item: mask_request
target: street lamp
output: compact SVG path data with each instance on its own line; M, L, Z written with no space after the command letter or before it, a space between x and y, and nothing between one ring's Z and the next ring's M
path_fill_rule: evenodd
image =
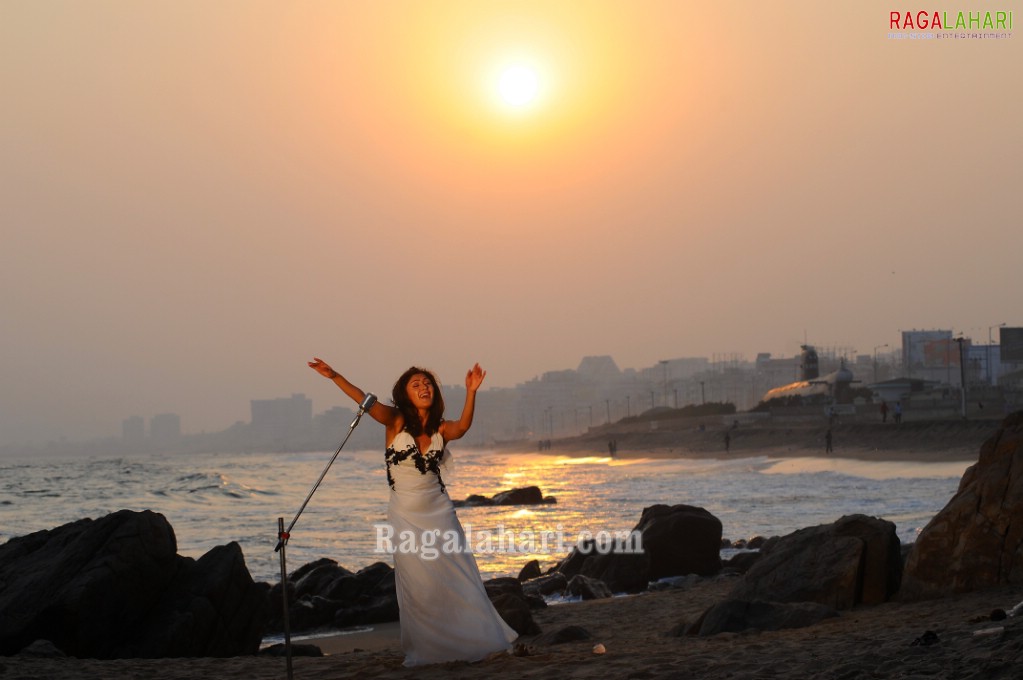
M967 417L966 408L967 397L966 390L965 359L964 348L965 337L961 336L953 339L959 346L960 376L961 380L961 414L964 421Z
M667 407L667 380L668 360L660 360L659 363L663 366L664 376L663 382L664 400L664 406Z
M873 362L874 382L877 383L878 379L877 370L878 366L877 361L877 353L878 349L889 347L888 343L887 343L873 347Z

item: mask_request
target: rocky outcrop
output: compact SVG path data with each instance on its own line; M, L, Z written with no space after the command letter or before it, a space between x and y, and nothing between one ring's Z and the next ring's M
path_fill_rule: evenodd
M524 592L521 582L514 578L496 578L485 581L484 585L488 596L497 611L508 625L521 635L534 635L540 633L541 629L532 616L532 609L543 608L547 606L543 599L531 596Z
M777 602L815 602L840 610L848 609L859 604L878 604L889 600L899 589L902 566L899 540L893 522L861 515L849 515L831 524L801 529L791 534L767 541L762 549L762 555L749 569L731 593L731 599L747 601L759 600Z
M581 574L577 574L570 579L568 583L567 590L570 595L579 597L583 600L599 599L603 599L612 597L612 593L606 584L601 580L585 576Z
M13 539L0 548L0 654L11 655L38 639L48 639L69 656L99 658L224 657L257 653L267 619L266 586L252 582L238 543L215 547L198 560L177 555L175 534L164 516L157 513L122 510L96 520L87 519Z
M292 631L298 632L315 630L321 628L342 628L398 620L399 614L393 568L382 562L374 563L354 573L331 559L323 558L302 566L288 577L289 624ZM269 598L271 617L268 628L272 632L283 631L283 609L279 581L270 589Z
M1006 416L1000 429L981 445L978 462L967 469L954 496L920 533L908 555L899 598L907 600L930 598L1004 584L1023 585L1023 411Z
M650 579L650 557L644 552L635 551L636 546L626 541L611 542L606 545L602 545L594 539L585 539L554 569L565 577L567 586L568 580L577 575L581 575L604 582L611 592L637 593L647 589Z
M487 506L553 504L557 503L556 497L548 496L544 497L539 487L535 486L531 486L498 492L492 497L475 494L469 496L463 500L454 500L452 504L456 507Z
M650 556L649 580L693 573L703 576L715 575L721 568L720 551L722 536L722 526L720 520L703 508L681 504L673 506L655 505L644 509L639 522L634 530L641 533L643 550Z
M720 571L721 522L705 509L686 505L656 505L644 509L639 522L628 536L583 539L554 569L569 579L578 574L603 581L613 593L635 593L647 590L650 582L661 578L690 574L705 576L714 575Z

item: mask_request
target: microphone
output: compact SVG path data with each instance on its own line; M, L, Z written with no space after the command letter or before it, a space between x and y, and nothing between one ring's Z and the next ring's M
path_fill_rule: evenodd
M359 409L349 428L353 429L356 427L365 411L373 406L377 401L376 395L367 392L359 406Z

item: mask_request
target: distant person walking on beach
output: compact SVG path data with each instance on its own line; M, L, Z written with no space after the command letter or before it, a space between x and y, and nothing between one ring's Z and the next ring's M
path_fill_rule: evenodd
M900 424L902 417L902 409L901 402L896 402L894 408L894 412L893 417L895 424Z
M826 453L829 454L833 453L833 439L832 430L829 428L826 432L825 437L825 441Z
M730 451L730 434L727 430L724 435L724 441L725 449L726 453Z
M887 423L888 407L886 401L882 401L880 407L880 411L882 419L882 423Z

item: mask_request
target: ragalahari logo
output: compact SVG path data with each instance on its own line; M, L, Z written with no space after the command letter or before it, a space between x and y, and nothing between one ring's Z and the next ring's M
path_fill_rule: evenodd
M1011 37L1014 26L1013 11L978 11L892 10L889 14L889 38L939 39L944 38L980 38L999 39Z

